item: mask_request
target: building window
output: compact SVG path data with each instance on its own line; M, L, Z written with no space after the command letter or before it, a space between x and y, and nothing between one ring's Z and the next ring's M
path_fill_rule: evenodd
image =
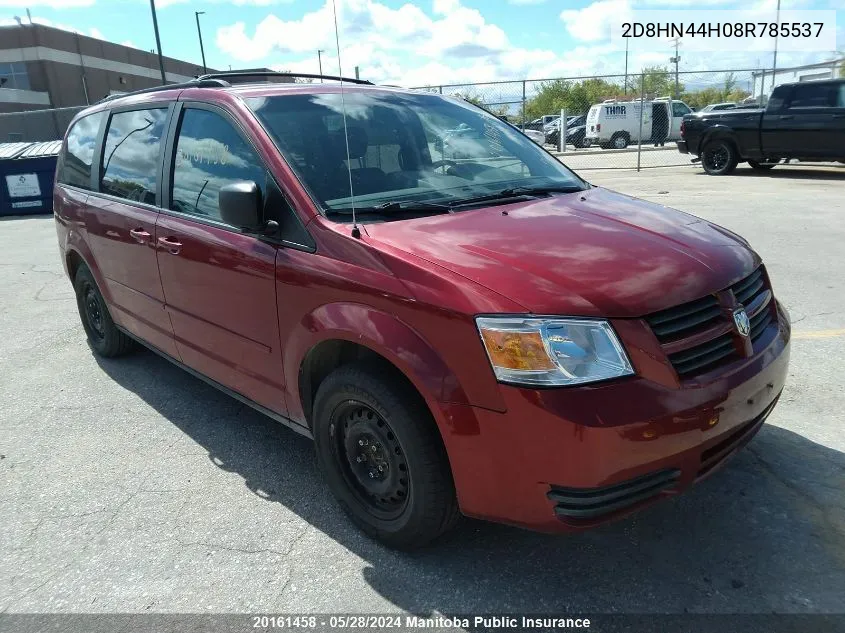
M0 88L5 88L23 90L30 90L30 84L25 62L2 62L0 65Z

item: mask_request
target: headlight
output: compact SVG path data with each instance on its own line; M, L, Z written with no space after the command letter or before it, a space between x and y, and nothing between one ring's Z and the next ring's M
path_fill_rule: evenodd
M609 323L603 320L507 317L477 317L476 322L497 379L502 382L526 385L563 386L599 381L633 374L633 369L622 346Z

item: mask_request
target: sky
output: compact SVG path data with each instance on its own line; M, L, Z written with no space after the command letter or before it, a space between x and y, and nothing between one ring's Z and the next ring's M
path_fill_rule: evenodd
M610 20L634 9L668 9L682 17L684 8L721 10L752 7L775 17L775 0L508 0L336 0L343 74L351 77L357 64L362 78L408 87L527 78L569 77L623 73L625 64L624 48L610 42ZM215 69L266 67L281 70L315 73L319 71L317 49L322 49L323 73L338 74L338 59L331 0L156 0L163 54L199 64L201 59L194 12L199 10L207 65ZM148 0L0 0L0 24L10 23L29 8L35 21L147 50L156 48ZM681 71L716 69L772 67L770 51L685 52L681 43ZM837 17L837 49L845 53L845 0L781 0L783 9L834 9ZM668 65L672 51L667 41L665 50L640 50L632 43L628 62L631 73L646 65ZM828 60L842 55L832 51L783 52L778 55L778 67Z

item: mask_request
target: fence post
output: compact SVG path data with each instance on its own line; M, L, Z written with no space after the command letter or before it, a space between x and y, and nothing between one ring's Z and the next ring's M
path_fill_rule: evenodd
M522 122L523 130L526 123L526 82L524 79L522 82Z
M565 152L566 144L566 116L565 109L561 109L560 113L559 128L559 152Z
M637 171L639 172L641 168L641 157L642 141L643 131L642 133L644 110L644 98L645 84L644 79L645 77L644 72L641 76L640 106L639 128L637 158Z
M442 85L437 88L439 88L439 92L442 96L443 92L443 87Z

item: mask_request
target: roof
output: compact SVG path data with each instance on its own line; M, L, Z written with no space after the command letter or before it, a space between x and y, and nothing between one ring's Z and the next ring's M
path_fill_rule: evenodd
M6 143L0 144L0 160L25 159L56 156L60 152L62 140L54 140L56 141L36 142L22 142Z

